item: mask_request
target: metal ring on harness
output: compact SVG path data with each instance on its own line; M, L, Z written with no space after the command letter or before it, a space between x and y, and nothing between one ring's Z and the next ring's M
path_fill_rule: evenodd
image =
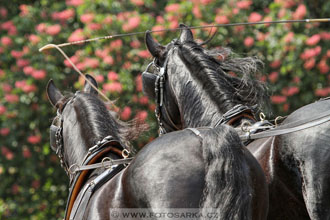
M265 114L262 112L260 112L259 117L261 121L264 121L266 118Z
M69 167L68 172L70 175L74 175L76 173L76 169L73 168L79 168L79 165L75 163L73 164Z
M107 157L106 157L102 159L101 164L102 162L102 167L104 167L106 169L110 169L112 167L113 163L111 158ZM108 161L112 162L110 164L106 166L107 165L103 165L105 164L103 163L107 161Z
M244 121L241 126L241 130L244 132L250 132L249 128L248 130L249 126L253 126L252 125L249 121Z
M128 158L128 157L130 153L127 149L123 149L122 152L123 159L124 158Z
M277 118L276 116L274 123L275 123L275 127L279 126L278 125L278 121L283 119L285 117L279 116Z

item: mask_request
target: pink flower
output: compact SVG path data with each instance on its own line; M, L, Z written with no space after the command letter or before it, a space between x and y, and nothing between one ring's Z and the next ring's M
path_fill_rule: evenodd
M33 145L40 143L41 139L41 136L39 135L33 135L29 136L27 140L30 144L35 144Z
M270 75L268 77L269 81L273 83L275 83L277 81L279 73L278 75L278 72L274 72L270 73Z
M110 71L107 76L109 80L114 81L118 80L118 78L119 78L117 73L113 71Z
M12 43L12 42L11 38L7 37L8 36L3 36L1 39L1 41L2 45L6 46L10 46Z
M53 35L57 35L61 30L61 26L58 24L54 24L56 25L48 26L46 29L46 33L53 36Z
M110 65L114 64L114 58L113 60L112 56L109 55L107 56L103 59L103 62Z
M108 83L103 85L103 89L110 92L116 92L121 93L122 91L122 85L118 82L110 82L112 83Z
M159 24L164 24L165 23L165 19L161 16L157 16L156 18L156 22Z
M13 90L12 89L11 85L10 85L6 83L4 83L3 85L2 83L2 88L4 92L9 93Z
M164 26L160 25L155 25L157 26L153 26L152 29L154 35L158 35L163 36L165 35L165 32L160 30L164 30L165 29Z
M249 17L248 20L250 22L258 22L262 20L262 16L258 13L256 12L252 12Z
M29 149L25 147L24 146L22 153L23 157L26 158L30 158L32 155Z
M317 47L309 49L305 49L305 50L300 56L301 59L306 60L310 58L314 57L320 54L322 49L320 48L322 47L318 46Z
M121 39L119 39L112 41L110 44L110 49L113 50L117 50L121 49L121 48L123 44Z
M31 75L32 75L32 77L38 80L41 80L45 78L46 76L46 71L44 70L34 70Z
M139 26L141 21L140 17L137 16L129 18L128 23L124 24L122 28L123 28L123 31L128 32L128 31L132 31L133 30Z
M130 107L126 106L126 108L125 106L122 112L121 111L120 118L123 120L128 120L131 116L132 111Z
M2 136L6 136L10 133L10 129L8 128L1 128L0 131L0 135Z
M79 59L77 55L72 55L74 56L70 57L70 60L73 62L71 63L77 64L79 61ZM64 63L67 67L72 67L69 61L67 60L65 60Z
M324 74L328 73L330 68L329 67L326 62L326 59L322 59L317 66L321 73Z
M80 18L81 22L87 24L92 22L94 18L94 14L90 13L86 13L88 14L84 14L80 16Z
M287 43L291 42L294 38L294 33L293 32L289 32L284 38L284 42Z
M271 63L270 64L271 67L275 69L276 68L277 68L281 65L281 61L280 60L276 60Z
M293 18L294 19L298 19L296 20L300 19L304 18L304 17L306 14L307 10L305 5L304 4L300 4L297 8L295 12L294 12L292 16Z
M1 150L2 155L4 155L5 156L7 160L12 160L14 156L13 154L7 147L3 146L2 145Z
M109 16L105 17L105 19L103 21L104 24L112 24L113 20L111 16Z
M258 41L264 41L266 38L267 36L268 35L261 32L258 32L257 35L257 37L256 37Z
M34 68L30 66L26 66L23 68L23 72L27 75L31 75L34 70Z
M315 61L316 63L315 58L310 58L312 59L308 59L304 64L304 68L307 70L308 70L312 69L315 65Z
M20 81L16 81L15 83L15 87L18 88L22 88L26 85L26 81L24 80Z
M16 62L17 66L21 68L22 68L30 64L29 60L25 59L18 59Z
M286 87L282 89L282 94L286 96L292 96L298 93L299 93L299 88L295 86L291 86L293 87Z
M329 95L330 93L330 87L325 87L327 88L316 89L315 94L317 96L325 97Z
M99 83L104 82L104 76L102 75L97 75L94 77L97 82Z
M41 33L43 33L46 29L46 24L45 23L41 23L36 26L36 30Z
M320 41L321 37L320 34L316 34L306 40L306 44L310 46L312 46L316 44Z
M22 89L25 93L28 93L37 91L37 87L35 85L31 85L27 84L23 86Z
M1 69L0 70L0 78L5 76L5 72Z
M89 29L95 31L102 29L102 24L94 23L89 23L88 26Z
M3 115L7 110L5 106L1 105L0 106L0 115Z
M242 0L244 1L240 1L236 3L236 6L240 9L249 9L251 4L254 3L250 0Z
M69 42L71 42L83 40L85 39L83 32L83 30L82 29L78 29L76 30L72 33L68 39Z
M25 16L29 14L29 9L27 5L23 4L19 6L19 7L21 11L20 16L24 17Z
M227 16L223 15L217 15L215 18L215 22L219 24L225 24L229 23L229 20Z
M321 32L320 35L323 40L330 40L330 32Z
M7 9L3 7L1 7L0 10L0 15L2 18L6 18L7 16Z
M152 57L151 56L151 55L148 50L143 50L138 52L138 56L144 59Z
M165 11L169 13L170 12L178 12L180 8L180 4L176 3L172 3L174 4L167 5L165 8Z
M144 5L144 1L142 0L130 0L131 3L137 6L143 6Z
M23 52L21 51L12 50L11 52L11 56L12 56L17 59L22 57L23 56Z
M135 80L136 86L136 91L141 92L142 92L142 86L143 88L142 81L142 75L138 75Z
M144 122L148 116L148 115L147 111L143 111L145 110L137 112L136 117L137 120L141 122Z
M66 0L66 4L69 6L78 6L83 4L84 2L84 0Z
M59 21L64 22L73 17L74 17L75 13L76 12L72 9L68 9L60 12L56 12L52 13L52 19L57 20L61 20Z
M272 103L276 104L280 104L286 102L287 98L284 96L277 95L273 95L272 97L271 95L271 99Z
M19 101L19 97L17 95L11 94L6 94L5 96L5 100L10 103L17 103Z
M202 19L202 14L198 5L196 5L194 6L192 11L195 17L200 19L201 17Z
M130 69L132 65L131 62L128 61L123 64L123 69Z
M139 98L139 103L142 105L148 105L149 102L148 97L144 96L143 96Z
M88 67L91 68L97 68L99 65L99 60L95 58L85 58L84 61L85 67L88 68Z
M247 47L249 47L253 46L254 42L254 39L251 37L246 37L244 41L244 45Z
M140 41L136 40L132 40L134 41L131 41L130 45L131 47L136 49L140 47L141 45Z
M10 20L10 21L5 22L1 24L1 28L8 31L14 27L14 25L13 21Z

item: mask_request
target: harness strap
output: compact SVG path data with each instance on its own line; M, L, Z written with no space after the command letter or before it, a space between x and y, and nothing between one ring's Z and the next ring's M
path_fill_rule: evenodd
M82 165L80 166L78 165L74 167L75 169L71 171L71 170L69 171L73 173L81 171L86 170L94 169L104 167L110 167L116 165L126 164L130 163L133 159L132 157L130 158L118 159L114 160L104 161L102 162L89 165Z
M84 186L76 200L72 209L70 216L70 220L79 219L83 219L83 217L85 213L85 211L90 199L94 192L98 189L105 183L116 175L123 169L126 167L123 165L116 165L105 171L98 176L92 181Z
M307 119L308 120L302 120L288 124L277 126L279 127L270 130L254 134L241 135L240 137L244 142L244 140L257 139L285 134L286 134L298 131L319 125L324 123L330 121L330 110L326 111L319 115L315 117Z

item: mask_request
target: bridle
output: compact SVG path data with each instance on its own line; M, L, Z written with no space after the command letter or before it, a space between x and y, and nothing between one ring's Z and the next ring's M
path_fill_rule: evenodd
M124 145L120 141L116 140L110 135L97 142L94 146L90 148L85 156L81 165L73 164L70 167L65 157L64 151L63 130L63 118L61 113L64 109L66 105L72 103L79 92L77 92L73 97L64 104L62 108L57 110L57 115L54 119L50 127L50 145L54 150L60 161L61 166L66 172L70 179L70 186L74 180L77 173L84 170L88 170L103 167L107 168L107 167L120 164L127 164L133 159L128 157L130 153L126 148L122 147ZM108 161L103 160L99 163L91 165L85 165L90 159L89 157L94 154L96 154L102 150L104 146L110 146L108 145L114 142L116 146L121 146L117 149L115 149L117 155L124 159L112 160L108 157L104 158L108 160Z
M149 64L144 72L145 73L155 75L157 76L155 82L155 100L156 106L155 111L155 115L157 119L159 127L159 131L158 132L160 136L167 133L168 132L165 127L162 121L163 118L164 120L164 115L162 114L162 110L163 110L168 120L168 125L174 129L175 130L180 130L171 117L167 108L165 104L164 106L165 98L164 93L165 83L168 76L167 71L167 66L169 58L169 56L167 56L162 67L156 64L155 59Z
M149 63L144 73L155 75L157 76L155 82L155 102L156 104L155 113L159 126L159 134L160 136L164 134L168 133L162 121L165 119L162 113L162 109L163 110L168 120L169 126L173 128L173 130L181 130L173 121L173 120L168 112L169 112L164 104L165 97L164 92L165 84L168 77L167 68L169 57L169 55L167 55L165 60L163 66L158 66L154 59L151 63ZM256 121L254 115L253 110L249 107L239 104L230 109L224 114L222 116L219 120L214 127L218 126L222 124L227 124L231 125L234 121L242 117L245 117L253 121Z

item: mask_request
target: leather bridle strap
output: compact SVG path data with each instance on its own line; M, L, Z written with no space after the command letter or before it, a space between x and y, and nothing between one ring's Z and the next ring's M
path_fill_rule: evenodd
M281 125L276 128L262 132L254 134L241 135L240 137L243 141L253 139L257 139L275 136L286 134L298 131L316 126L324 123L330 121L330 110L328 110L319 115L315 117L310 118L306 120L299 120L299 121L288 124Z
M133 160L132 156L131 158L127 158L121 159L112 160L110 159L102 162L89 165L82 165L80 166L78 165L74 167L74 170L70 170L70 172L75 173L80 171L94 169L104 167L102 168L110 167L114 165L128 164L129 163Z

